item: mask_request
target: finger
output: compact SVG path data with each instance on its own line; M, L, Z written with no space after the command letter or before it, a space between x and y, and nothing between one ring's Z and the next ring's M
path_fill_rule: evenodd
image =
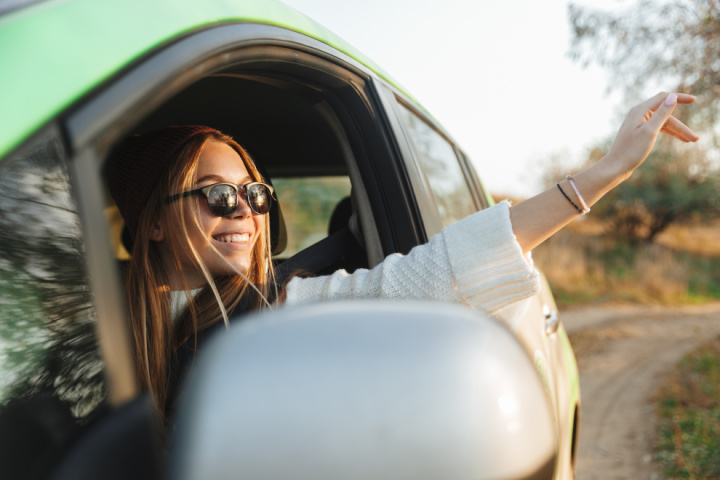
M638 105L639 109L647 111L648 110L655 112L663 102L670 94L669 92L661 92L642 103ZM677 103L684 104L689 104L695 102L696 98L695 96L688 94L676 93L677 99Z
M674 109L677 104L678 97L677 94L671 93L665 97L656 108L655 112L646 123L646 126L655 132L659 132L670 118Z
M670 120L660 129L661 133L680 139L684 139L681 133L670 124Z
M692 141L683 136L677 133L665 128L662 128L660 132L666 135L670 136L686 143L688 143Z
M671 116L667 121L663 127L662 132L668 134L668 132L672 132L675 137L687 142L694 142L699 140L699 136L693 132L690 128L676 118Z
M638 109L646 112L647 111L655 112L663 102L667 98L669 94L668 92L661 92L642 103L638 105Z
M678 97L677 103L682 104L690 104L695 102L696 101L696 97L692 95L688 94L677 93Z
M688 143L689 139L681 133L675 130L674 130L666 124L666 125L661 128L660 132L666 135L671 136L680 140L681 140Z

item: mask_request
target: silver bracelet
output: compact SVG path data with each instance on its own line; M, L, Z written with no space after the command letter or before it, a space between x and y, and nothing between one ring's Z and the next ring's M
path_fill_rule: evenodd
M574 182L571 175L567 175L566 178L569 182L573 190L578 198L581 205L583 209L582 212L583 215L589 213L591 210L587 205L584 200Z

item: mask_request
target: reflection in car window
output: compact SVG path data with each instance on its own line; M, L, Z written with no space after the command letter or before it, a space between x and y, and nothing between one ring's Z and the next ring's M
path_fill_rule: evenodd
M351 185L349 177L303 177L273 178L273 184L276 190L288 237L287 246L281 256L289 257L328 236L331 215L343 199L350 197Z
M444 227L449 225L477 211L472 194L463 173L454 149L452 145L434 129L400 102L400 119L412 143L413 149L432 194Z
M94 318L84 261L83 242L79 220L71 193L62 147L55 137L47 136L37 141L21 154L6 159L0 165L0 424L0 437L13 434L7 430L9 417L14 417L20 405L61 405L70 417L82 419L104 399L105 391L102 364L94 331Z

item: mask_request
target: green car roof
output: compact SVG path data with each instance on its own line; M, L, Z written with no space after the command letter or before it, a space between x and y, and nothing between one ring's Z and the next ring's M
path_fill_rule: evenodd
M395 83L376 66L340 38L302 14L276 0L70 0L64 1L50 0L15 11L0 18L0 51L2 55L2 72L0 79L0 158L5 156L46 123L130 63L168 41L193 30L227 22L251 22L283 27L308 35L345 53L390 82Z

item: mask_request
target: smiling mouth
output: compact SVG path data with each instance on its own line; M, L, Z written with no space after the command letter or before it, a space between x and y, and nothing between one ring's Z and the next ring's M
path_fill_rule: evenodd
M235 234L221 235L213 237L218 242L225 243L231 243L244 244L249 243L250 239L250 233L242 233L240 234Z

